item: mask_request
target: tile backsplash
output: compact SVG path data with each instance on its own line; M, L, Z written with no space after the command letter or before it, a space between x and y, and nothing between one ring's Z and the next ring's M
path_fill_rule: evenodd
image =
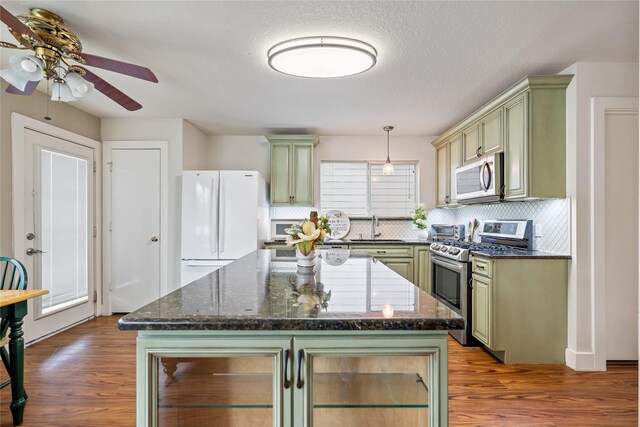
M434 209L428 212L427 217L428 230L431 224L462 224L466 226L474 219L533 219L535 235L533 246L535 250L564 254L570 254L570 199L551 199L534 201L499 203L498 204L465 206L457 209ZM409 220L380 220L376 231L381 233L380 239L417 239L416 230ZM310 211L319 209L305 207L271 207L271 219L300 219L308 217ZM350 231L346 238L354 239L361 235L365 239L370 238L371 228L371 221L364 219L352 219Z

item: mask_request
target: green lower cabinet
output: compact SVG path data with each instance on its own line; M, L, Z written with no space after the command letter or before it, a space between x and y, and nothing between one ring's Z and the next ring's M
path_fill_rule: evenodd
M424 291L430 294L432 289L431 284L431 264L429 246L416 246L414 249L414 278L413 282Z
M144 331L139 333L137 344L137 426L198 425L297 427L351 425L447 426L447 331L395 331L391 334L383 331L290 331L286 332L222 331Z
M492 259L474 256L472 264L472 309L473 335L479 340L499 359L505 363L522 364L564 364L567 344L567 300L568 268L566 259Z
M472 278L472 333L477 339L490 349L494 346L491 339L491 298L492 280L478 275L474 274Z
M382 259L381 262L392 270L397 273L404 278L414 283L414 260L411 258L389 259Z

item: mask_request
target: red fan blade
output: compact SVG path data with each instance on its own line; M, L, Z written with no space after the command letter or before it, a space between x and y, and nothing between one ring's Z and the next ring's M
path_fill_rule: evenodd
M39 81L28 81L27 83L24 91L21 91L17 88L11 85L8 86L6 90L7 93L15 94L20 95L31 95L34 91L35 89L38 85Z
M84 69L85 73L84 78L94 84L96 89L126 109L130 111L135 111L141 109L142 105L138 103L134 100L95 74L88 70Z
M44 43L41 38L34 33L25 25L21 22L13 15L3 7L0 4L0 20L5 24L12 30L21 35L29 37L41 43Z
M98 56L81 52L68 52L68 54L73 60L75 56L79 56L85 61L85 65L93 66L138 78L156 83L158 82L158 79L150 69L140 66L124 62Z

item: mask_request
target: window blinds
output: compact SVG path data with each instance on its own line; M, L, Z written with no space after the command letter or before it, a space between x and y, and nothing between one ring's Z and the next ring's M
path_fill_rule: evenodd
M382 163L354 162L321 162L320 187L321 192L320 203L322 212L337 209L352 217L377 215L381 216L408 217L411 210L417 202L416 198L417 190L417 163L406 163L394 164L395 174L391 176L382 176Z

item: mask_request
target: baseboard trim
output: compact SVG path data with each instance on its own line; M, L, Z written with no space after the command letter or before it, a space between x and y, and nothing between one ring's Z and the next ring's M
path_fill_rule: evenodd
M565 351L565 357L566 365L572 369L576 371L597 371L596 366L595 354L592 352L580 352L567 348Z

